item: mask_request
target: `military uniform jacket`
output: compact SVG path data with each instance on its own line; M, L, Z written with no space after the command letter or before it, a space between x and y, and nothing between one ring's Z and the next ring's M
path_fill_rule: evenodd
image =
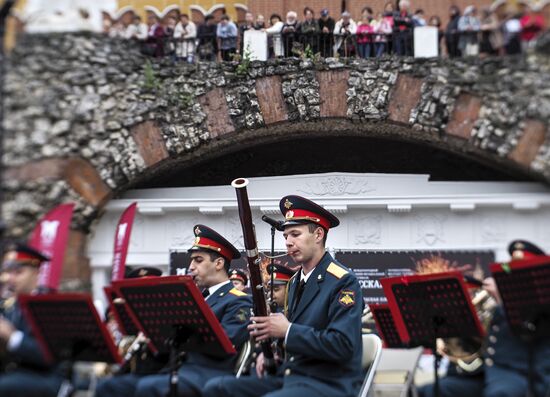
M313 381L317 381L329 386L347 396L356 396L360 388L362 379L361 359L362 353L361 318L363 302L360 286L354 274L337 262L329 253L325 253L306 283L299 303L295 308L296 293L300 280L300 271L289 281L288 302L288 319L292 324L286 339L286 358L280 370L285 378L284 382L300 381L304 376Z
M46 371L52 367L46 362L38 343L31 333L31 330L23 315L22 311L18 303L16 301L11 307L6 309L4 314L5 318L11 322L16 329L23 332L23 339L16 349L8 352L6 367L8 369L16 367L20 367L29 369Z
M485 351L485 371L492 371L495 367L514 371L527 376L529 367L529 345L511 332L503 308L499 306L495 310L488 335L487 347ZM533 353L535 377L536 386L547 390L550 386L550 339L545 337L535 342Z
M228 283L216 290L213 295L209 296L206 301L219 321L222 327L238 352L249 336L247 328L252 306L252 300L249 295L234 288L232 284ZM201 366L218 370L227 370L229 374L233 372L238 355L234 355L225 359L221 359L198 353L189 353L188 358L184 364L192 364Z

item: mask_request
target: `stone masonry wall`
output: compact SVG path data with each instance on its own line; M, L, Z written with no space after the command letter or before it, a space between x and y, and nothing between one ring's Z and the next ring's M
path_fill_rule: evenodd
M550 181L550 145L547 138L550 113L550 56L534 53L519 58L471 59L450 61L388 58L365 60L316 60L299 58L242 64L174 64L170 59L150 60L143 57L135 43L88 34L26 36L10 56L5 91L6 114L5 163L8 168L4 176L5 197L4 214L10 236L26 236L38 217L61 202L74 201L77 205L72 229L85 235L106 202L115 195L124 191L138 179L182 161L199 161L213 151L236 150L241 143L288 136L293 131L308 129L319 133L338 134L340 128L350 134L367 134L423 142L501 166L532 173L534 178ZM336 128L322 128L326 119L336 120Z

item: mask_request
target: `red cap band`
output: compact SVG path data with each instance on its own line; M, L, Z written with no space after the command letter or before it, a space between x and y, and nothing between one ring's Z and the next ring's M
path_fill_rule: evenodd
M307 210L301 209L296 209L292 210L288 210L285 215L285 219L288 221L296 220L299 221L309 221L318 224L327 230L330 229L330 222L326 219L315 213Z
M283 281L289 281L291 277L290 275L284 273L280 273L274 272L273 275L274 280Z
M203 237L197 237L194 244L195 247L203 248L217 252L224 257L229 260L233 260L233 255L232 251L228 249L224 246L213 240Z

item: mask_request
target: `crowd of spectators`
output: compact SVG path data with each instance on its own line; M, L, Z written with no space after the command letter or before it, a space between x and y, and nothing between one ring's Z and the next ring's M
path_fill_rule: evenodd
M229 61L245 51L243 43L245 32L255 30L267 32L269 57L285 57L298 56L306 51L325 57L341 56L366 58L387 55L412 56L414 47L414 29L429 26L438 30L439 55L452 57L516 54L526 50L546 27L543 16L531 11L510 13L498 16L489 9L478 10L473 4L461 11L457 6L450 6L449 21L444 28L438 15L426 16L423 9L412 10L410 0L400 0L396 3L389 1L380 11L365 6L355 20L349 12L344 11L337 20L332 17L327 9L320 10L318 19L313 9L306 7L300 15L294 11L289 11L284 18L275 13L266 21L263 15L246 14L243 23L237 24L225 13L218 21L209 14L197 27L187 14L181 13L178 17L170 15L162 19L150 13L145 24L138 15L125 16L114 22L107 30L109 35L126 39L134 39L140 42L144 53L156 57L169 56L178 61L192 63L197 60L212 61Z

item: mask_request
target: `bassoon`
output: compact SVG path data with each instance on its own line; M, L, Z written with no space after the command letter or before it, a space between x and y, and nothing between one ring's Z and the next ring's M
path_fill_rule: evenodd
M253 303L254 316L264 317L268 315L264 286L260 266L261 260L258 249L248 196L246 187L250 181L244 178L237 178L230 185L236 189L236 193L240 220L242 228L250 278ZM264 367L268 374L274 374L276 370L276 366L270 340L266 340L261 343L261 347L264 357Z

